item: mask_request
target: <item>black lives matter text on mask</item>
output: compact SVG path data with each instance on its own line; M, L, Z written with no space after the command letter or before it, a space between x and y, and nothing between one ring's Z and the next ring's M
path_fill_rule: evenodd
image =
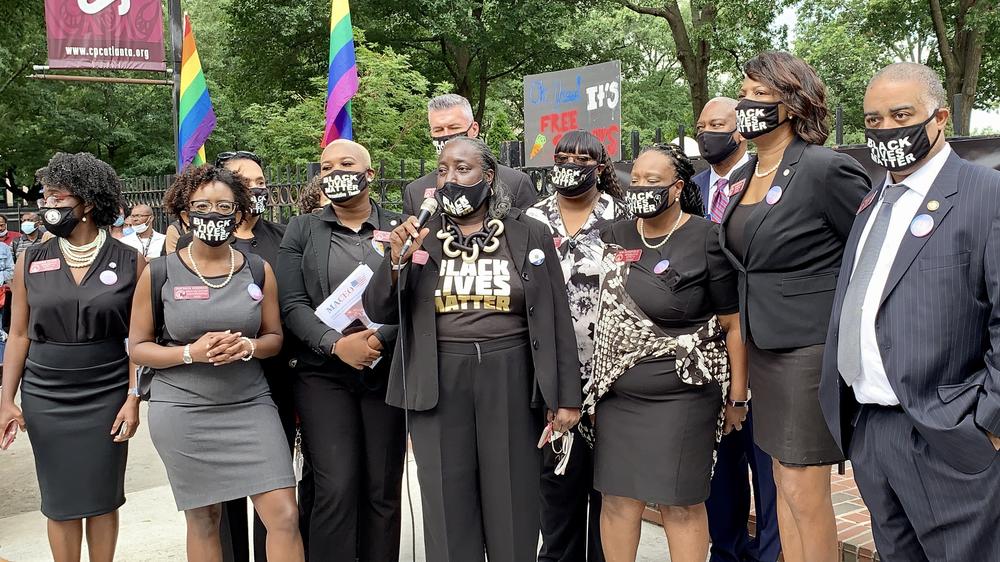
M357 174L332 174L323 178L324 190L325 195L330 199L348 197L353 197L361 192L360 182L361 176Z
M583 175L583 171L578 169L573 169L557 166L552 169L550 182L555 186L567 188L575 186L579 184Z
M463 194L452 200L446 196L442 196L442 205L447 213L453 216L464 216L474 211L474 209L466 196Z
M754 132L767 130L769 124L767 118L767 113L765 109L761 108L750 108L752 109L737 110L738 130L742 132Z
M627 201L632 212L637 215L648 215L656 212L662 202L663 193L660 191L643 191L639 192L631 191L626 193Z
M868 146L871 150L871 157L874 162L889 169L898 169L907 167L913 164L917 161L917 156L912 152L913 144L909 136L892 140L885 142L879 142L869 138L867 141Z
M488 310L509 313L511 309L510 264L508 260L497 258L481 258L472 264L459 259L446 259L442 262L438 287L435 292L435 304L437 313L454 313L472 310Z
M228 239L232 233L232 225L233 219L204 219L192 216L191 220L193 235L203 241L218 241Z

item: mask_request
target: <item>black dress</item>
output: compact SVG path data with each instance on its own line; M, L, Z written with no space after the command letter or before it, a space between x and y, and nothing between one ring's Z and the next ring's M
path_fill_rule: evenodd
M128 443L114 443L110 430L126 399L129 381L128 359L125 347L136 280L138 251L108 236L96 259L78 286L55 238L25 250L24 277L29 308L28 335L30 342L21 385L23 411L33 451L45 517L55 520L73 520L112 512L124 503L124 480Z
M640 362L623 374L597 406L594 487L606 494L637 499L662 505L694 505L705 501L709 494L717 425L723 402L718 382L699 386L684 383L677 374L672 356ZM643 250L639 260L631 264L626 291L648 318L672 336L693 333L714 315L732 314L738 311L736 275L719 247L717 226L702 217L691 216L661 248L646 248L638 234L636 221L618 222L604 233L605 241L625 248ZM662 242L661 238L646 239L652 246Z

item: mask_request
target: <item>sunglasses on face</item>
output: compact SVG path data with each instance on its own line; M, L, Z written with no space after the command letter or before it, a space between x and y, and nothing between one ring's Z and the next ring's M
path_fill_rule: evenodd
M232 160L248 159L256 163L262 167L262 159L253 152L245 151L230 151L228 152L223 152L218 154L215 162L215 166L218 167L222 166L226 162Z

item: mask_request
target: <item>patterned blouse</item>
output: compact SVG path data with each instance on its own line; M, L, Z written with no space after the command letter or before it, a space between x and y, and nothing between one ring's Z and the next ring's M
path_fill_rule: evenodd
M582 380L590 380L594 347L594 334L597 318L601 265L604 253L604 243L601 237L601 230L616 221L630 219L631 215L626 203L617 200L603 192L595 203L591 216L574 236L568 237L555 193L526 210L527 215L546 224L552 232L567 286L571 315L573 319L581 368Z

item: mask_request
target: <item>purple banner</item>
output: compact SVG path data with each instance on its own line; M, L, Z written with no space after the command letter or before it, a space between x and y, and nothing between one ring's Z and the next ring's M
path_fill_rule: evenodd
M162 71L166 70L164 55L162 10L160 0L45 0L45 11L47 34L49 67L53 69L108 69Z

